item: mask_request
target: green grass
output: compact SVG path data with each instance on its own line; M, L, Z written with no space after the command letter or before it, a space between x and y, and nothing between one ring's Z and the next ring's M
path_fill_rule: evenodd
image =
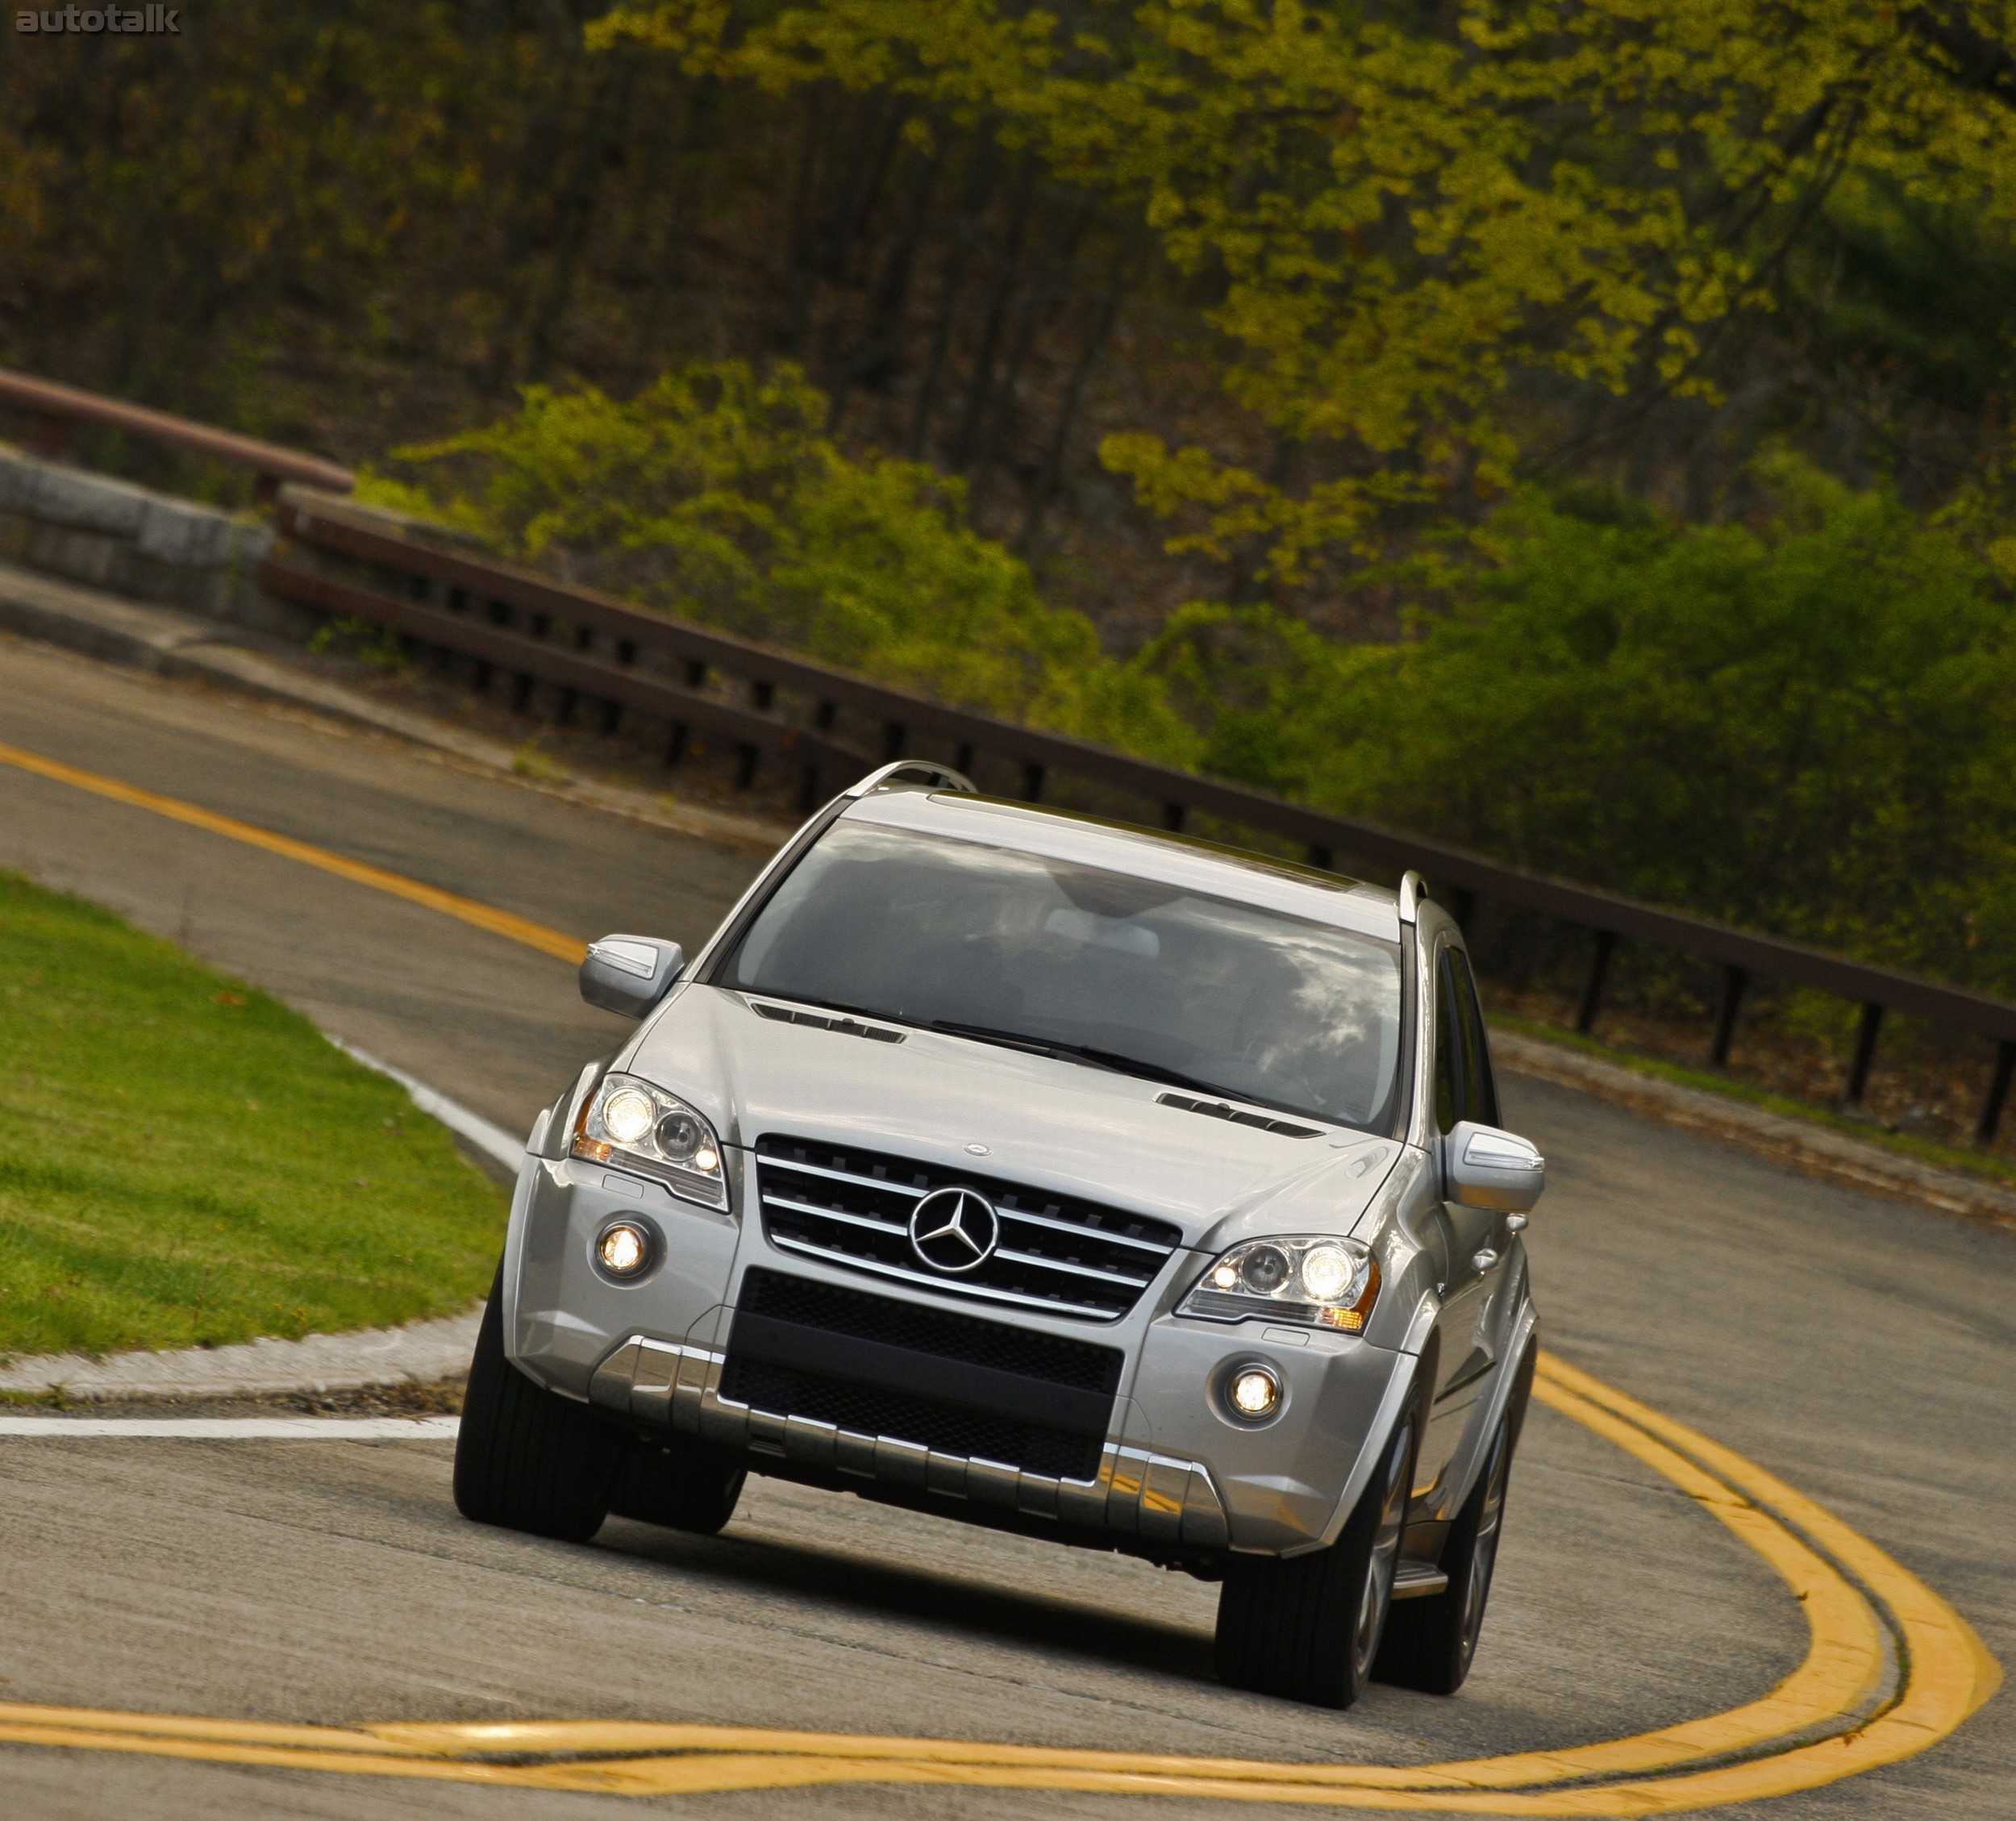
M418 1112L400 1087L352 1062L294 1011L94 907L0 872L0 1355L208 1345L385 1324L460 1311L486 1289L502 1236L504 1193L463 1158L444 1129Z
M2016 1167L1999 1157L1890 1130L1870 1120L1852 1117L1717 1073L1640 1055L1554 1025L1524 1017L1493 1017L1489 1023L1509 1031L1597 1056L1643 1076L1707 1092L1779 1115L1826 1128L1915 1161L1980 1177L2006 1186L2016 1184Z

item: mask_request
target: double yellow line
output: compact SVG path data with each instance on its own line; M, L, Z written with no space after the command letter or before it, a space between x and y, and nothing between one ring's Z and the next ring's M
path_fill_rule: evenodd
M1907 1569L1810 1500L1721 1445L1550 1356L1543 1357L1535 1394L1663 1473L1772 1565L1808 1616L1810 1645L1801 1665L1760 1699L1723 1713L1631 1737L1563 1749L1421 1765L1345 1765L1080 1750L744 1727L587 1720L305 1727L20 1705L0 1706L0 1741L316 1770L638 1797L860 1783L1168 1796L1389 1811L1556 1817L1652 1816L1743 1802L1811 1789L1914 1756L1951 1733L1995 1690L2001 1673L1964 1619ZM1891 1670L1885 1636L1894 1638L1901 1676Z
M1656 1469L1773 1566L1807 1617L1810 1642L1801 1665L1760 1699L1717 1715L1627 1738L1562 1749L1424 1765L1340 1765L1075 1750L766 1729L587 1720L319 1727L0 1703L0 1742L512 1786L643 1796L847 1783L876 1783L1145 1794L1394 1811L1561 1817L1651 1816L1756 1800L1816 1787L1912 1756L1950 1735L1997 1689L2001 1672L1970 1627L1943 1598L1870 1541L1762 1468L1558 1359L1542 1356L1535 1397ZM160 794L0 744L0 762L251 845L417 903L573 963L582 944L544 926Z

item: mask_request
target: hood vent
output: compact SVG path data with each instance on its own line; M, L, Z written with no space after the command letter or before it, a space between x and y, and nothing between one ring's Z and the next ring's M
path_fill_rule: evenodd
M1225 1102L1202 1100L1175 1093L1164 1092L1157 1097L1159 1103L1295 1139L1308 1139L1320 1136L1320 1129L1235 1108Z
M759 1016L769 1019L810 1027L885 1043L897 1044L905 1041L905 1034L898 1031L867 1024L851 1017L750 1000L747 1002Z

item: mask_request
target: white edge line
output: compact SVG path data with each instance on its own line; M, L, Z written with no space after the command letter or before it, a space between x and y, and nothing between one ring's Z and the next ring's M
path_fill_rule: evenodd
M460 1418L451 1416L413 1418L313 1418L231 1419L221 1418L102 1419L55 1417L0 1418L0 1437L68 1440L85 1437L173 1439L453 1440L459 1433Z
M336 1036L323 1033L335 1047L364 1066L395 1081L406 1090L415 1106L515 1174L522 1167L526 1154L525 1144L502 1129L398 1069L360 1049Z

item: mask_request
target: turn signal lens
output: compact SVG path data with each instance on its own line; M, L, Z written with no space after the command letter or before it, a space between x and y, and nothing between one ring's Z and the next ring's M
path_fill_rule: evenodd
M627 1223L619 1223L605 1230L597 1243L597 1256L603 1268L613 1276L625 1277L634 1276L644 1269L650 1261L652 1249L650 1236L639 1227Z
M1227 1393L1235 1411L1248 1419L1257 1420L1271 1415L1280 1404L1281 1392L1280 1381L1271 1369L1257 1365L1240 1368L1231 1377Z

